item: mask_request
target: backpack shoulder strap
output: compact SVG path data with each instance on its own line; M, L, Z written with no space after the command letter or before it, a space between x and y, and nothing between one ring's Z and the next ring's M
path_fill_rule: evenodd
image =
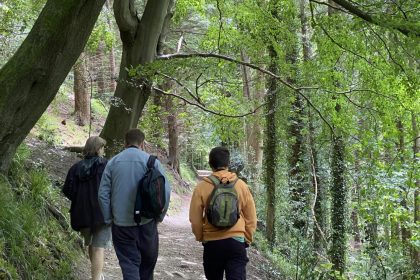
M220 180L215 176L213 175L211 175L207 177L212 183L216 188L220 183Z
M151 155L150 154L147 164L147 168L149 169L153 169L155 164L156 158L158 157Z

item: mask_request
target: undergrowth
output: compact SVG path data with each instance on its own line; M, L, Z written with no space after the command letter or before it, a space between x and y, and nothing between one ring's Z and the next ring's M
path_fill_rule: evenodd
M21 146L14 159L9 177L0 175L0 279L77 279L73 274L73 266L80 262L81 250L77 242L77 237L68 227L57 221L50 212L49 208L53 207L61 212L59 200L60 200L59 190L53 188L44 170L27 169L25 162L29 154L27 148Z

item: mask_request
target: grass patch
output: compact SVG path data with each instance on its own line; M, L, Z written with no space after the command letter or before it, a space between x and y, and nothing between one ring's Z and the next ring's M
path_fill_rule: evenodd
M12 165L10 177L0 176L0 279L75 279L74 272L74 265L80 263L83 253L77 244L78 238L68 226L66 230L49 212L47 205L55 207L64 212L59 206L60 190L54 189L48 179L47 173L42 170L27 170L25 166L24 161L29 153L27 149L20 147Z
M52 116L46 111L41 117L38 121L35 127L36 129L36 133L35 133L39 139L46 142L51 145L55 145L61 143L62 139L58 136L59 134L59 129L58 125L60 122L58 119Z

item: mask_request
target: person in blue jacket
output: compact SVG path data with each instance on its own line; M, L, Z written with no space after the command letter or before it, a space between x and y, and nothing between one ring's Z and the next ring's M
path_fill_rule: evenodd
M112 224L112 239L122 272L124 280L152 280L155 266L157 261L159 242L157 227L157 222L162 222L167 211L169 204L171 188L165 175L165 186L166 202L163 213L156 219L149 219L142 217L139 225L134 220L134 210L135 200L139 182L145 174L147 170L147 162L150 155L144 151L144 144L145 134L138 129L130 129L125 136L125 149L110 160L106 167L100 184L99 193L99 201L106 224ZM156 159L154 167L158 169L162 174L165 174L160 162Z
M99 186L103 172L107 163L106 159L102 157L104 153L105 140L97 136L93 136L87 139L83 152L84 159L73 165L69 170L62 190L65 196L71 200L70 216L71 220L71 225L74 230L81 232L85 244L88 248L88 252L91 263L91 275L93 280L99 280L104 278L102 272L104 264L104 249L110 246L111 234L111 228L105 224L105 221L98 203L98 192Z

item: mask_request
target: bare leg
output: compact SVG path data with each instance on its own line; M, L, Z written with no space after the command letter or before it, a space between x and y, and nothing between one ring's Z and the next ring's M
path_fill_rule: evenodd
M92 247L90 244L87 248L86 246L88 254L89 258L89 259L92 263Z
M102 271L104 266L104 248L94 247L90 246L90 252L91 258L90 256L91 262L91 268L92 280L101 280Z

